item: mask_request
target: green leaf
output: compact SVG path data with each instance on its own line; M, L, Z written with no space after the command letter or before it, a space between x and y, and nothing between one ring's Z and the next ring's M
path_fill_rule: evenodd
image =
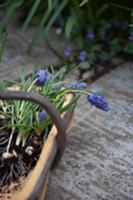
M58 8L54 11L52 16L50 18L48 22L48 23L45 28L45 32L43 33L48 33L49 30L53 24L56 19L65 7L69 1L70 0L63 0L58 6Z
M8 5L4 14L4 18L3 19L0 23L0 33L4 30L10 20L13 16L15 12L16 9L21 5L23 1L22 0L20 1L16 1L18 0L14 1L15 2L11 3Z
M119 43L118 39L116 38L112 40L111 40L109 44L110 44L110 47L113 54L114 54L121 51L122 49L121 45Z
M77 35L79 36L75 37L75 44L77 45L77 49L83 49L84 47L84 41L82 37L80 36L82 35Z
M69 39L72 31L72 29L76 21L76 17L74 16L69 18L68 18L65 28L65 35L67 39Z
M133 11L133 8L132 8L118 4L111 2L112 5L119 8L130 11Z
M76 105L77 102L80 96L81 95L76 95L78 96L75 96L71 102L65 106L66 107L61 108L60 112L62 113L68 111L66 110L70 110L74 105Z
M79 7L81 7L90 1L88 0L83 0L79 5Z
M99 17L100 17L101 14L107 9L108 9L109 5L107 4L105 4L101 6L98 10L96 14L97 19Z
M53 5L53 0L48 0L48 9L51 10Z
M7 36L7 32L3 32L5 33L2 33L0 40L0 62L1 60L4 49L5 43Z
M90 64L93 64L95 59L95 53L92 52L88 54L88 59Z
M79 64L79 67L80 69L84 69L85 70L90 68L90 63L86 61L82 62Z
M128 42L125 46L123 50L127 53L132 54L133 54L133 42Z
M99 54L99 57L102 62L103 61L108 61L110 56L109 55L107 52L103 51Z
M33 16L37 10L41 1L42 0L36 0L32 6L31 10L30 10L28 15L22 27L22 32L24 32L31 21L33 17Z
M55 0L52 7L50 8L52 9L47 9L45 13L44 11L44 13L41 20L40 21L40 22L37 29L34 33L32 37L31 43L30 44L27 49L27 50L29 54L32 50L38 37L38 36L43 29L44 25L48 20L51 13L53 9L51 8L55 8L54 7L57 2L57 0Z
M93 51L100 51L102 46L100 43L96 43L92 46L91 47Z

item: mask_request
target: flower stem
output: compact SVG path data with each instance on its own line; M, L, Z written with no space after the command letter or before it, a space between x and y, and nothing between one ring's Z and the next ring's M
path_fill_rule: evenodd
M15 128L13 126L12 129L8 143L7 147L6 152L9 152L9 150L13 136ZM14 123L14 118L11 119L12 123L13 125ZM12 105L12 112L14 115L14 109Z
M29 92L30 92L32 88L37 81L37 79L35 79L31 84L27 90ZM21 114L20 115L20 119L22 117L23 109L25 101L24 103L24 100L21 104L20 109Z
M91 92L87 91L86 91L75 89L71 90L73 89L69 89L64 91L67 93L79 93L89 95L93 94L93 92L89 91Z

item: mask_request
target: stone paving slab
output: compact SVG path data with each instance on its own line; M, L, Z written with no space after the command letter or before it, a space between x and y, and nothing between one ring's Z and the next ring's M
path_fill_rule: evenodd
M90 87L102 88L107 95L110 105L110 112L106 113L89 106L84 95L81 97L76 110L76 119L68 135L67 147L63 158L58 168L52 173L49 181L46 200L120 200L133 200L133 125L132 127L133 119L133 63L128 63L121 66L107 75L106 75L97 81L92 85Z
M8 36L6 40L5 47L0 65L0 77L1 81L4 78L16 79L18 78L19 70L22 69L26 72L26 74L30 73L35 65L42 66L52 65L57 66L60 62L59 58L49 50L44 41L42 37L42 34L40 34L31 54L32 55L28 55L26 51L27 51L27 47L31 40L32 36L35 31L35 28L29 28L25 34L20 34L19 29L18 31L19 28L14 27L9 30L9 32ZM54 48L59 50L58 51L62 54L63 54L63 50L67 47L68 43L68 41L66 41L62 35L57 35L55 31L55 29L54 29L49 32L49 34L48 39Z

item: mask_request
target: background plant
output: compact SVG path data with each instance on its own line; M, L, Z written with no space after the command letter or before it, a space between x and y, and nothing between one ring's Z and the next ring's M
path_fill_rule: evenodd
M44 40L50 49L64 62L67 60L64 55L52 46L48 39L48 35L50 28L54 26L61 29L68 40L72 38L76 46L76 55L72 58L76 59L80 53L80 52L87 48L92 50L88 52L89 62L91 63L95 62L95 57L97 57L97 52L102 51L98 58L103 61L107 61L110 57L107 48L106 52L102 44L106 41L101 40L100 31L105 28L112 20L122 24L123 23L132 24L132 16L131 12L133 7L133 3L129 0L125 2L119 0L115 1L105 0L98 1L94 0L57 0L46 0L48 1L37 0L33 2L32 0L27 1L23 0L7 0L1 2L1 14L3 10L3 15L1 16L0 29L0 33L1 37L0 42L0 54L1 56L4 49L4 45L8 32L7 27L10 22L14 17L18 18L21 25L20 32L23 34L30 25L35 25L37 29L33 34L31 42L28 44L27 49L28 53L30 53L36 44L36 40L40 34L43 36ZM127 28L126 33L122 36L123 38L115 36L114 38L109 38L106 40L107 45L104 46L108 48L115 54L116 54L122 51L132 55L133 49L132 42L128 41L128 35L130 38L130 32L132 32L132 26ZM90 31L94 32L95 37L93 41L86 42L87 30ZM119 29L119 26L116 28ZM103 32L104 35L104 29Z

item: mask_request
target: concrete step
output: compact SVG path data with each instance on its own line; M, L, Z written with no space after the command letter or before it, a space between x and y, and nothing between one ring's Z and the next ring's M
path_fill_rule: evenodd
M52 174L49 181L46 200L124 200L133 200L133 125L132 127L133 119L133 63L126 63L100 79L90 86L90 88L101 88L106 95L110 105L110 111L107 113L90 106L85 96L81 97L77 107L76 115L76 119L71 129L67 139L67 147L64 156L57 169Z
M22 69L27 73L25 74L31 73L34 67L37 66L40 68L44 66L52 65L56 66L60 63L60 59L49 49L44 41L43 37L41 33L40 34L34 47L33 50L29 56L27 53L27 48L31 41L31 39L36 29L31 27L23 34L22 35L19 31L19 27L15 27L11 29L10 29L6 40L5 47L0 65L0 79L2 80L3 78L10 79L17 79L19 76L19 70ZM51 31L49 31L48 40L57 51L57 48L61 55L67 46L69 42L64 39L63 35L57 35L55 29L51 29Z

